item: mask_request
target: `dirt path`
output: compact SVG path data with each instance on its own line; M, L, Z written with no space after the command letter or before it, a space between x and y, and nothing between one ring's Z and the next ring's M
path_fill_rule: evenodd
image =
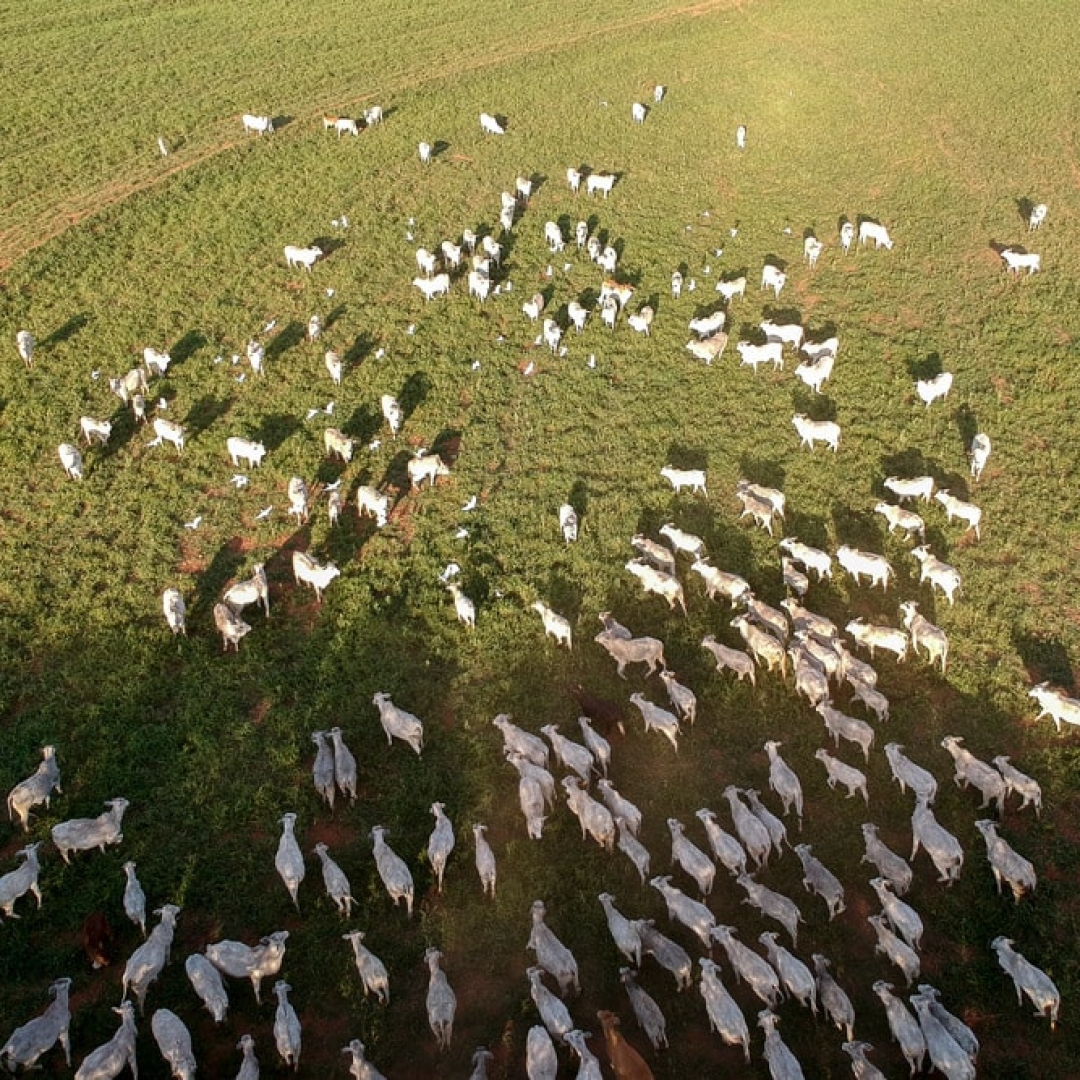
M94 190L61 195L58 203L33 212L27 220L0 231L0 272L8 268L20 258L96 214L243 144L245 138L229 136L236 128L236 120L232 117L199 134L207 141L188 150L182 149L165 159L133 160L122 167L126 175ZM693 3L618 20L571 35L496 50L461 63L402 77L383 88L387 94L398 94L445 79L509 65L548 52L556 52L625 32L687 19L703 17L722 11L742 11L746 0L701 0ZM307 122L319 118L324 110L320 108L295 118L288 128L306 132ZM354 105L371 98L370 94L336 104ZM0 217L10 216L17 207L10 206L0 211Z

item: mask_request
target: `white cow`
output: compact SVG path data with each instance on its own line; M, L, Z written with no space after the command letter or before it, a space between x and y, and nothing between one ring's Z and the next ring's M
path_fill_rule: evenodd
M917 380L916 388L919 398L926 404L927 408L936 400L945 398L951 390L953 382L953 374L949 372L941 372L932 379L924 380Z
M450 287L450 279L448 274L444 272L429 278L414 278L412 283L423 293L428 301L438 296L448 294Z
M817 441L823 441L836 452L839 444L841 431L839 425L832 421L816 421L808 419L804 414L796 414L792 417L792 421L801 439L801 445L808 446L812 449Z
M16 339L17 349L21 358L28 369L32 368L32 360L35 343L32 333L26 330L20 330L16 335Z
M293 554L293 562L294 578L297 583L303 582L312 586L315 591L317 601L321 603L323 591L333 579L340 575L340 571L333 563L321 564L306 552L297 550Z
M598 192L602 193L605 199L611 191L616 181L615 174L593 173L586 178L586 188L587 194L592 195Z
M1020 252L1012 249L1004 249L1000 253L1008 272L1018 274L1025 269L1029 275L1033 274L1041 270L1041 255L1034 253Z
M314 264L324 253L318 246L302 247L287 244L284 249L284 255L287 266L291 268L302 266L310 272Z
M645 105L639 102L633 102L631 109L631 113L633 122L640 124L644 122L647 114L647 109Z
M707 497L705 470L697 469L684 470L665 466L660 471L661 477L667 479L677 494L684 487L690 487L692 492L699 492Z
M745 296L746 280L745 275L732 279L719 281L714 290L720 294L729 304L735 296Z
M264 133L274 133L273 118L267 115L242 114L242 123L245 133L255 133L260 136Z
M245 459L250 467L259 467L266 453L266 447L260 442L256 442L240 437L227 437L226 444L228 453L233 466L238 466L241 458Z
M58 448L58 454L65 472L69 479L81 480L83 476L83 462L81 453L75 445L68 443L61 443Z
M858 234L860 246L872 239L876 249L883 246L888 250L893 249L893 242L885 226L869 220L862 220L859 225Z
M410 459L407 465L407 470L410 480L412 490L416 490L421 487L426 478L433 487L438 476L448 476L450 472L449 468L442 460L438 454L423 454Z
M783 370L783 344L779 341L771 341L761 344L756 344L744 340L738 342L736 347L741 357L740 366L751 366L756 374L759 364L771 362L776 370Z
M775 297L778 298L783 287L786 282L786 275L779 267L767 262L763 267L760 289L773 288Z
M1038 229L1047 216L1048 208L1046 204L1041 203L1032 207L1029 216L1029 231L1034 231Z
M482 132L486 134L501 135L505 135L505 128L494 115L483 112L480 115L479 120Z

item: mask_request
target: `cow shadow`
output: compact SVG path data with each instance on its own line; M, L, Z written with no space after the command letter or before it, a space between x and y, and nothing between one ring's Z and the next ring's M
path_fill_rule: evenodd
M109 438L104 445L92 445L82 451L87 455L93 450L98 461L104 461L112 457L132 441L139 425L135 420L131 408L120 405L109 418L112 427Z
M206 431L218 420L230 411L233 403L231 398L217 398L212 395L204 395L195 402L190 409L185 420L188 440Z
M881 460L882 479L894 476L906 479L924 475L940 475L937 466L923 454L922 450L916 447L911 447L883 456ZM874 483L874 494L879 498L888 494L880 480Z
M347 372L360 366L364 359L371 354L375 343L374 339L368 331L362 331L347 348L342 356L343 370L343 377Z
M783 465L772 459L757 458L744 454L740 458L740 476L748 481L777 489L782 491L786 475Z
M739 325L738 336L738 340L742 341L746 341L752 344L758 345L767 343L767 336L761 328L759 323L754 323L743 320Z
M346 314L347 310L347 305L343 304L339 304L328 313L324 320L323 326L324 330L328 330Z
M559 614L574 623L580 618L584 602L584 589L579 581L560 572L559 567L554 567L549 574L545 591L538 597Z
M825 550L832 546L829 529L825 519L818 515L800 512L797 508L789 508L785 530L785 534L810 546ZM812 579L816 582L816 576L811 571Z
M259 422L256 439L266 447L268 454L280 447L286 440L302 428L302 423L296 416L282 413L273 413L262 417Z
M579 478L572 486L566 500L568 504L572 506L579 519L579 524L584 518L588 510L589 496L587 483Z
M220 546L205 569L199 573L190 606L189 620L200 619L202 611L209 612L217 602L226 584L235 577L245 560L245 556L242 545L233 540Z
M1036 204L1029 197L1023 196L1015 199L1014 202L1019 216L1026 227L1029 224L1032 212Z
M189 330L170 348L169 353L171 360L170 366L180 364L187 360L199 349L204 347L207 343L206 335L198 330Z
M764 319L782 325L802 325L803 318L800 309L792 307L779 307L766 304L763 309Z
M411 488L411 483L408 473L408 463L415 455L403 448L397 452L387 464L382 477L377 486L379 490L394 489L400 498L409 492Z
M786 273L788 266L788 260L780 257L772 253L766 255L763 261L765 265L772 266L778 270Z
M880 516L864 508L855 508L841 501L834 501L830 509L834 532L839 544L846 544L860 550L880 552L884 545L883 533L885 526Z
M823 342L831 338L838 337L839 333L837 324L830 319L820 324L807 329L804 337L804 341L809 344L813 344Z
M1075 675L1067 647L1057 640L1038 637L1014 628L1011 635L1013 644L1033 684L1038 684L1045 681L1062 688L1070 695L1075 693Z
M429 452L438 455L447 466L452 467L460 456L462 433L459 429L443 429L436 437Z
M961 440L962 448L965 455L970 452L971 444L975 436L979 431L977 419L969 404L965 402L954 410L952 418L956 424L958 433Z
M429 376L420 370L409 375L405 381L398 395L398 402L402 409L403 421L409 419L418 408L427 400L431 387L431 381Z
M341 429L344 433L358 440L362 445L366 446L374 440L383 423L382 411L377 411L372 404L363 404L356 408L348 419L343 422Z
M943 367L941 356L937 351L933 351L922 359L911 358L906 361L906 367L910 377L914 380L928 380L934 378L942 373Z
M272 121L274 133L293 124L296 118L291 115L281 115L279 116L272 116Z
M342 238L337 236L319 235L312 240L312 246L318 247L322 252L322 258L327 258L332 254L346 245L346 241Z
M289 321L286 325L265 347L265 359L269 361L278 358L288 350L298 345L306 339L306 327L299 321L294 319Z
M40 343L41 349L66 342L76 335L90 323L92 317L87 313L80 313L71 317L47 335Z
M673 468L686 470L697 469L705 470L708 465L708 451L702 447L690 445L680 442L673 442L669 446L665 461L666 465Z
M835 402L825 394L816 394L808 387L804 385L793 386L792 393L792 406L796 413L801 413L814 421L835 421L837 417L837 407Z
M450 147L449 141L443 140L436 140L431 146L431 157L434 159L446 154Z

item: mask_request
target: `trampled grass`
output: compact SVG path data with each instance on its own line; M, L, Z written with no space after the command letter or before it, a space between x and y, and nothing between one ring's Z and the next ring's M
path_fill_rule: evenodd
M600 609L664 641L669 664L699 696L699 720L675 754L632 715L612 768L616 786L642 807L654 872L667 872L667 816L692 821L730 783L767 788L763 740L780 737L809 797L803 838L848 886L848 911L829 924L788 853L761 875L803 908L799 954L827 953L885 1072L904 1068L869 984L894 972L874 953L858 823L872 819L904 855L910 815L877 747L868 766L871 808L833 799L812 752L825 743L819 719L773 676L752 689L715 673L699 642L706 632L736 644L726 605L712 605L682 563L690 616L671 615L624 573L630 537L671 520L703 537L715 564L743 574L770 603L783 596L775 542L737 518L734 483L744 475L788 493L786 533L831 550L844 541L888 554L900 579L885 595L838 580L811 587L810 604L841 624L854 613L893 623L908 597L951 636L947 679L916 663L877 663L893 712L878 741L898 740L942 781L937 813L968 851L961 883L945 891L920 854L910 901L927 921L923 973L984 1040L979 1069L992 1076L1070 1075L1080 1044L1066 1021L1053 1036L1016 1002L987 945L1000 932L1054 976L1069 1015L1077 987L1076 737L1036 722L1026 689L1043 678L1072 690L1077 644L1074 403L1077 398L1076 118L1068 65L1076 32L1068 5L834 3L623 5L607 30L602 9L442 6L306 5L157 5L152 12L56 4L36 31L66 61L52 78L8 84L2 338L29 326L40 342L31 373L9 347L0 366L3 584L0 787L29 774L45 741L57 744L65 784L31 837L120 793L131 799L123 845L64 864L44 845L44 908L0 926L0 1035L41 1009L53 977L75 977L75 1058L109 1037L121 966L91 974L75 939L88 910L107 911L126 957L138 942L121 909L122 861L134 858L151 902L183 904L172 961L148 997L188 1021L205 1075L234 1075L238 1035L250 1029L271 1071L273 1008L232 983L230 1019L216 1030L186 984L181 960L210 941L291 930L284 971L306 1031L301 1075L345 1075L339 1048L358 1034L387 1076L465 1075L475 1045L497 1051L496 1076L521 1076L524 1034L535 1018L524 975L530 904L538 896L583 969L574 1020L592 1031L596 1008L615 1007L636 1039L596 894L608 888L626 913L668 919L624 857L585 845L564 807L553 811L540 844L528 842L492 716L575 727L574 684L621 703L635 688L662 702L656 680L619 679L592 639ZM569 232L582 216L621 248L620 272L657 311L650 339L592 321L562 359L536 348L520 304L539 289L552 313L601 282L583 254L548 254L541 231L549 218ZM974 822L978 797L955 789L940 738L950 732L984 759L1003 752L1043 783L1047 807L1039 822L1009 806L1003 832L1037 866L1039 889L1019 906L996 895ZM918 584L915 563L872 511L885 475L926 473L984 508L984 539L973 544L934 507L925 510L932 550L961 569L965 587L953 609ZM429 305L412 286L415 247L497 222L499 193L521 172L537 178L535 197L506 242L502 293L479 309L460 284ZM457 449L449 482L401 497L385 530L348 512L331 531L322 499L303 528L285 518L286 481L405 484L406 459L418 446ZM818 399L789 374L738 368L733 342L774 308L841 337L836 374ZM742 1057L710 1035L700 998L648 963L641 979L667 1012L672 1050L651 1061L658 1076L689 1077L739 1069ZM312 859L297 916L273 870L279 816L295 810L304 851L323 839L351 878L358 913L346 924L331 910ZM190 432L183 458L149 441L106 388L149 344L170 349L176 363L150 390ZM328 814L311 787L312 731L337 723L360 762L361 798ZM224 587L266 562L273 603L235 654L222 655L210 612ZM716 277L746 269L751 288L733 304L730 351L709 369L685 353L687 319L713 305ZM425 945L439 944L460 1000L453 1051L440 1061L425 1024ZM837 1032L784 1003L781 1030L811 1076L847 1075ZM373 867L368 833L382 823L416 877L419 913L392 911ZM86 452L86 480L65 483L55 453L84 413L115 420L110 446ZM392 1005L365 1003L342 932L357 925L391 970ZM380 689L426 720L424 756L386 743L370 699ZM440 898L423 857L433 800L444 800L459 837ZM896 250L840 256L836 224L864 213L888 223ZM291 580L291 550L306 547L342 568L321 606ZM387 121L353 141L322 132L320 114L373 101L387 108ZM484 820L499 860L499 899L481 901L468 827ZM709 904L750 943L765 926L724 876ZM239 492L223 446L231 433L264 440L268 458ZM841 423L840 453L798 450L792 411ZM453 560L480 610L475 632L459 627L438 574ZM571 196L562 176L581 163L621 174L609 200ZM990 243L1022 243L1043 254L1043 274L1010 281ZM663 464L708 468L710 499L672 495L657 473ZM542 597L574 623L574 650L556 650L528 605ZM161 617L160 591L172 584L186 595L191 637L173 641ZM323 458L322 429L333 422L366 446L345 469ZM293 118L271 138L242 140L236 115L250 109ZM995 449L981 484L970 483L964 451L975 430L989 432ZM284 269L281 246L315 241L329 252L310 275ZM766 255L787 262L790 282L776 305L755 288ZM947 403L924 409L913 382L944 369L957 377ZM28 16L7 11L1 52L27 57ZM583 514L580 541L563 545L555 513L569 497ZM268 350L264 380L230 359L260 334ZM407 421L392 441L378 411L382 392L399 396ZM658 81L670 90L639 128L628 112ZM505 139L482 138L475 117L486 108L509 118ZM1051 206L1044 230L1028 238L1019 200ZM801 261L806 227L829 245L812 275ZM332 387L321 362L327 346L346 355L344 385ZM147 1029L139 1038L141 1072L166 1075ZM152 159L155 134L182 133L166 161ZM678 266L698 287L673 301L669 275ZM428 169L415 158L419 139L443 145ZM23 838L4 826L1 873ZM312 312L327 322L322 342L303 340ZM736 123L749 125L748 152L734 150ZM335 400L333 419L305 414ZM61 232L62 214L90 215ZM751 1020L757 1001L735 990Z

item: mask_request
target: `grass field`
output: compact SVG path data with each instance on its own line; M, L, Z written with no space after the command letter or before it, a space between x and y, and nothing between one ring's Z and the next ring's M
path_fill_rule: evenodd
M182 960L211 941L291 931L283 971L305 1030L300 1076L346 1076L342 1045L358 1036L387 1077L465 1076L477 1045L496 1052L492 1076L522 1076L525 1033L536 1020L525 976L530 903L539 897L582 968L574 1021L597 1031L596 1009L613 1008L642 1050L596 893L701 953L623 856L585 843L563 805L550 814L542 842L529 842L492 716L504 711L533 732L549 721L576 736L575 684L619 703L636 689L663 703L663 687L632 668L625 683L593 640L599 610L664 641L669 665L699 696L698 720L674 752L630 712L611 770L617 788L642 808L654 873L667 873L669 815L705 845L692 813L707 804L730 826L721 791L729 782L768 791L764 740L779 738L807 793L803 839L847 885L847 910L830 924L789 852L759 875L802 907L798 954L826 953L887 1076L906 1075L871 983L901 976L878 955L865 916L877 910L857 826L869 819L907 856L912 802L893 783L880 747L896 740L942 784L935 811L968 852L960 883L945 890L922 853L908 900L924 917L923 974L982 1039L981 1076L1080 1077L1078 921L1080 742L1036 716L1026 691L1044 678L1074 694L1080 628L1074 403L1078 398L1076 15L1067 3L706 2L581 5L366 4L116 3L50 0L43 10L0 6L0 137L0 352L0 788L31 773L43 743L56 744L64 789L31 825L42 846L44 907L0 924L0 1039L44 1007L52 979L72 976L75 1062L113 1032L123 961L140 939L122 914L123 861L134 859L152 905L182 904L172 957L147 1002L177 1011L192 1030L201 1076L235 1076L239 1035L253 1033L265 1074L276 1075L271 979L257 1008L248 986L230 982L230 1017L216 1028L188 986ZM911 598L951 639L946 678L919 662L876 662L892 711L868 763L870 810L829 791L814 752L828 736L791 684L761 673L756 690L714 670L701 636L741 642L682 561L688 617L643 594L625 569L631 536L671 521L703 537L715 565L742 574L770 604L783 597L776 540L738 518L735 483L744 476L787 493L785 533L831 551L843 542L889 555L899 579L885 594L843 576L810 587L807 604L841 624L856 615L898 625L898 603ZM591 322L559 358L538 347L520 304L541 289L550 315L599 288L602 273L574 250L550 256L542 232L549 218L569 234L580 217L620 248L620 273L657 312L650 338ZM985 759L1004 752L1044 786L1042 818L1008 807L1001 832L1036 865L1038 890L1018 905L996 893L977 830L978 795L952 786L946 733ZM886 476L924 474L985 510L979 543L926 507L929 546L964 576L954 608L919 584L916 562L873 510ZM498 226L499 194L525 173L537 189L506 243L501 292L480 308L456 279L449 297L427 303L412 285L415 247ZM768 1074L755 1028L752 1067L710 1032L701 998L647 961L640 980L666 1011L671 1050L648 1057L658 1078ZM733 343L767 314L792 317L841 339L835 375L817 399L790 373L740 369ZM189 433L183 457L150 442L106 385L138 362L145 344L170 350L174 363L150 392ZM297 914L273 868L279 819L294 810L305 854L322 839L353 882L354 919L337 917L311 856ZM336 724L360 762L360 799L330 814L313 791L311 732ZM1056 1033L1017 1002L988 945L1000 933L1051 974L1064 996ZM238 653L223 654L210 612L226 586L262 561L271 580L271 618L254 612ZM47 832L121 794L130 800L122 844L62 864ZM686 353L687 320L713 306L715 279L746 269L751 288L732 304L729 352L709 368ZM849 1076L839 1031L784 1002L780 1030L810 1077ZM424 1010L426 946L439 945L459 1003L452 1050L438 1056ZM374 868L369 832L378 823L414 872L418 912L393 910ZM86 451L83 483L66 482L55 453L85 414L114 420L109 446ZM365 1001L343 932L358 926L391 972L391 1005ZM385 742L371 698L379 690L426 721L424 755ZM302 528L284 513L290 476L348 492L342 523L330 529L323 496ZM77 943L83 918L101 908L119 933L119 963L92 973ZM424 856L434 800L444 801L459 838L440 896ZM750 944L767 928L721 869L709 907ZM836 226L863 213L888 224L896 249L841 255ZM299 547L342 568L320 605L291 578L291 552ZM800 450L789 417L798 410L841 423L840 452ZM231 486L226 436L261 438L269 453L244 490ZM409 494L404 465L419 446L448 451L451 477ZM500 865L497 900L482 900L469 835L483 821ZM387 527L356 519L354 491L362 483L383 484L398 496ZM573 196L562 179L569 165L619 173L610 199ZM474 631L459 625L438 575L453 560L479 611ZM382 126L338 141L319 119L380 103ZM708 468L709 498L673 493L658 476L663 464ZM574 649L557 650L528 606L542 598L573 622ZM1022 244L1042 254L1042 274L1011 279L993 245ZM186 596L189 638L169 635L159 597L171 585ZM359 441L350 466L325 459L321 433L332 422ZM309 274L284 268L281 246L317 242L329 253ZM915 396L915 379L953 371L953 394L928 411ZM969 478L965 451L976 430L990 434L995 450L979 484ZM786 262L789 282L777 303L755 286L766 256ZM139 1027L140 1076L167 1076L145 1020ZM267 346L263 380L230 362L255 335ZM242 137L238 115L250 111L280 118L272 138ZM402 400L406 423L394 441L378 412L383 392ZM556 510L569 499L582 515L579 542L562 543ZM0 823L0 875L14 868L23 833ZM638 127L629 112L659 81L669 92ZM333 387L322 364L326 347L346 356L344 384ZM806 228L827 244L816 271L801 262ZM716 954L752 1028L758 1005ZM23 327L39 341L28 373L12 344ZM480 135L481 110L508 117L504 139ZM1048 222L1029 238L1022 206L1047 202ZM672 300L668 282L676 267L698 287ZM327 323L322 342L303 339L313 312ZM439 150L425 169L415 153L424 138ZM736 124L748 125L747 152L735 150ZM52 1051L44 1074L68 1075Z

